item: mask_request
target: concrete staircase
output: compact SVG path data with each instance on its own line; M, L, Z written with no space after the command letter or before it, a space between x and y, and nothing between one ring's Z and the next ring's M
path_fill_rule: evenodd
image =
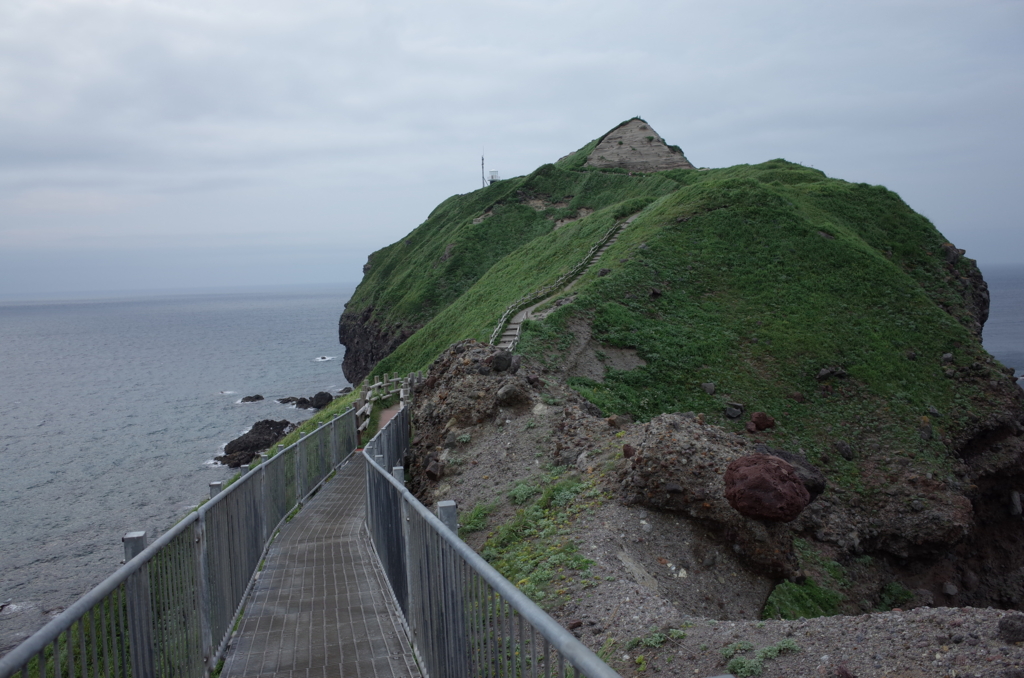
M572 288L577 280L588 272L594 267L604 254L617 240L623 231L639 214L638 212L625 221L614 234L592 257L588 266L573 280L550 296L517 313L509 322L496 343L497 347L511 351L518 342L522 324L524 320L533 318L533 311L537 308L552 301Z

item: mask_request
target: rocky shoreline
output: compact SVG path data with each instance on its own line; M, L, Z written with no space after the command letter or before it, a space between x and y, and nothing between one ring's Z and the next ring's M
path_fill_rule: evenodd
M268 449L297 428L299 424L284 420L258 420L250 430L226 444L222 455L215 457L214 461L232 468L237 468L249 464L255 456ZM294 405L298 409L310 409L318 411L329 405L336 397L322 390L310 398L290 396L276 399L278 403ZM241 403L248 403L262 401L264 396L257 394L241 398ZM351 386L339 391L338 395L343 395L351 392Z

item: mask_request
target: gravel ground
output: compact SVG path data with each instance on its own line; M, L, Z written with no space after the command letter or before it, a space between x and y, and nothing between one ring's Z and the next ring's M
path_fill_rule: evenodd
M616 643L612 664L624 675L711 676L725 673L727 663L721 650L735 643L748 643L753 649L737 653L741 657L752 658L757 650L789 639L800 649L764 661L761 676L768 678L787 676L890 677L911 678L966 676L1017 678L1024 676L1024 643L1010 644L996 637L999 619L1012 612L989 609L963 608L919 608L912 611L829 617L792 621L720 621L692 618L685 625L686 637L679 640L669 639L660 648L636 647L628 651ZM637 658L644 655L645 671L638 671Z
M736 676L892 677L907 678L975 676L989 678L1024 678L1024 642L1009 642L997 632L1001 618L1018 613L994 609L939 607L810 619L757 621L775 581L739 559L734 549L699 520L691 520L676 512L658 511L614 500L616 454L621 448L620 435L611 432L589 436L586 455L570 454L580 478L598 480L608 491L607 498L572 521L570 537L592 564L589 572L558 584L565 593L548 612L624 676L676 676L706 678L734 672ZM490 531L513 517L517 508L507 495L519 480L535 479L555 459L567 462L563 439L566 408L578 403L571 391L554 380L531 392L528 404L493 409L470 426L456 427L450 413L467 403L487 401L479 379L445 381L446 400L435 423L417 422L417 434L431 441L446 472L440 482L420 482L419 493L427 504L443 499L456 499L462 513L480 502L497 506L486 529L465 536L469 544L479 550Z

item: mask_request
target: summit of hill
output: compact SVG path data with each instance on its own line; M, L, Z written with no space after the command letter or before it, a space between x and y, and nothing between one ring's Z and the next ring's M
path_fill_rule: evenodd
M653 172L674 169L695 169L678 146L670 145L644 120L634 117L613 129L603 136L587 157L585 166L600 168L616 168L640 172Z

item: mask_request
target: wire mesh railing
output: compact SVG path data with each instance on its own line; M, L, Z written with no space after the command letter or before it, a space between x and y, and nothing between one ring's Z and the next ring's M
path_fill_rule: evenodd
M198 678L210 675L223 654L237 616L274 533L291 511L311 496L358 445L354 409L347 410L249 471L150 545L145 545L145 532L125 535L126 564L0 660L0 678Z
M618 678L618 674L487 563L404 487L402 463L409 450L409 408L404 408L366 445L367 527L392 590L404 616L424 674L436 678L568 678Z

